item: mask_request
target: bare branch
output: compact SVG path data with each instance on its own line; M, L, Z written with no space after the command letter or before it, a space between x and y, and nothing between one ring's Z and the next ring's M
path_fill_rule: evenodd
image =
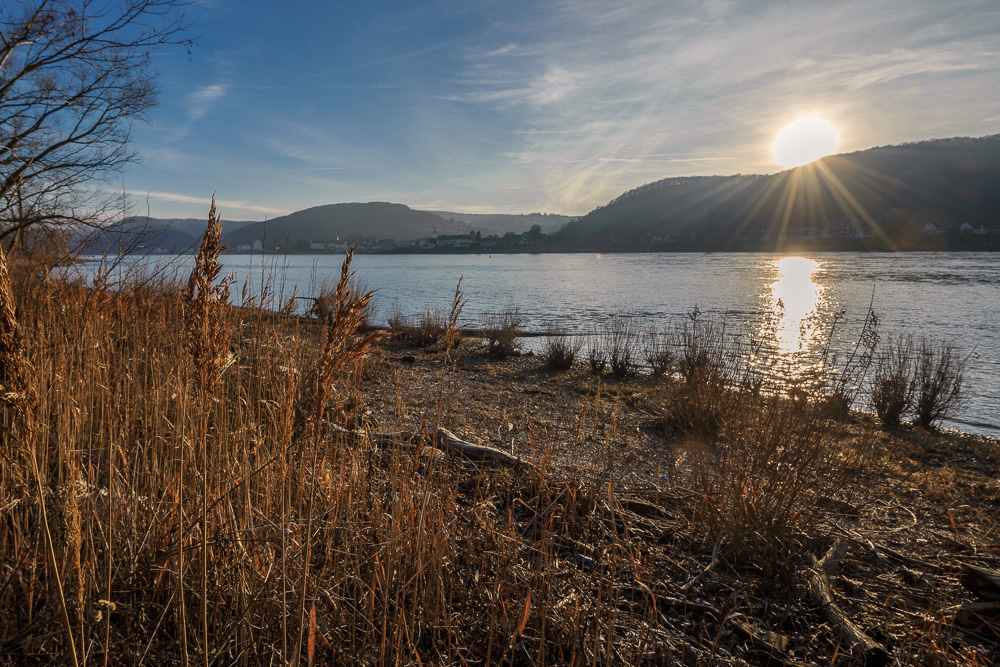
M95 222L89 215L104 208L99 184L137 158L129 144L133 122L142 118L157 103L157 91L149 63L153 52L164 47L193 44L183 12L185 0L26 0L10 8L0 7L0 228L0 240L35 225Z

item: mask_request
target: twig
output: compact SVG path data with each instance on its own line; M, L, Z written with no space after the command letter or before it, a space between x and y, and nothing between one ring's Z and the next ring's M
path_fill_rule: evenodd
M723 541L721 538L714 546L710 563L698 574L693 577L682 587L681 591L685 597L689 594L691 588L702 579L711 571L713 570L716 564L719 551Z

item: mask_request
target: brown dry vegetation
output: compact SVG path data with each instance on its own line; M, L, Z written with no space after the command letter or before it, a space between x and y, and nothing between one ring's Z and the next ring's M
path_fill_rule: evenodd
M181 286L138 276L119 291L43 280L0 263L0 371L3 435L0 470L0 664L63 662L114 664L208 663L634 665L859 664L860 660L808 595L811 556L821 556L835 538L848 538L850 548L831 581L841 606L899 665L990 664L997 658L996 629L953 625L957 607L970 600L956 576L964 562L997 567L1000 446L981 439L909 428L885 433L867 416L832 421L812 402L766 397L719 358L698 361L712 341L696 341L678 374L601 379L580 363L558 373L530 355L497 360L476 340L454 339L455 317L442 317L441 341L384 340L359 328L371 296L350 288L349 258L320 323L279 314L286 306L266 296L229 307L209 233L198 270L181 299ZM439 427L523 458L525 466L505 466L412 445L433 445Z

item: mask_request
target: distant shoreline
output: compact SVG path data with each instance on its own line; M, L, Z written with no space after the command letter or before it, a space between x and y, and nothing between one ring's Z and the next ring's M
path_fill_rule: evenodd
M428 250L400 249L392 250L357 248L356 254L401 255L426 255L439 256L464 255L545 254L601 253L606 254L666 254L689 253L790 253L825 252L918 253L943 252L1000 252L1000 237L992 243L981 245L946 246L924 245L902 248L878 247L868 247L861 245L832 247L828 244L791 243L778 246L700 247L687 245L653 246L631 244L610 246L600 245L572 246L505 247L484 249L432 249ZM288 249L248 251L238 251L227 249L222 254L311 255L341 256L343 251L305 251ZM194 254L193 250L187 252L171 252L158 254Z

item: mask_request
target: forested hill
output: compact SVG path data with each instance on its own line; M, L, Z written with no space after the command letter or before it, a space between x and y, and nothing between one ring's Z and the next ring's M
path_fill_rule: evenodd
M431 212L414 210L402 204L372 202L368 203L344 203L319 206L299 211L264 222L257 222L223 234L231 250L241 245L261 241L270 249L278 246L292 250L307 248L309 243L359 243L372 237L376 239L411 240L437 234L469 234L473 228L468 223L446 219Z
M848 239L857 246L905 250L965 233L968 239L994 238L987 233L1000 226L1000 134L977 139L955 138L875 148L859 152L826 157L813 163L773 175L745 175L665 179L633 189L569 225L554 240L557 244L612 247L617 245L684 244L716 249L772 244L780 240L801 239Z

